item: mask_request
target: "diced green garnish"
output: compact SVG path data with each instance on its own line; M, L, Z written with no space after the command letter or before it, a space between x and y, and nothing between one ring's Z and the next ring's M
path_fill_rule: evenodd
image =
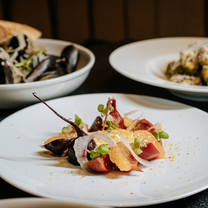
M134 144L132 148L134 150L135 154L139 155L140 154L142 153L141 147L147 146L146 145L146 144L143 140L143 139L138 137L134 140Z
M140 155L143 151L139 148L135 148L134 151L136 155Z
M72 126L66 126L68 127L63 127L62 129L62 133L66 134L71 132L72 130Z

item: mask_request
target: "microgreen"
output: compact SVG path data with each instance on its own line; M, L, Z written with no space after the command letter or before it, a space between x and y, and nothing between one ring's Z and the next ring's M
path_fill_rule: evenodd
M161 139L168 139L169 137L169 136L166 132L162 131L162 132L157 133L159 132L155 132L154 137L155 135L155 138L159 141L161 141Z
M93 150L91 151L87 150L88 153L90 153L90 157L93 159L95 159L100 156L103 155L105 155L109 153L109 149L107 145L105 144L103 144Z
M81 119L82 118L80 118L76 115L75 114L75 119L74 123L81 129L83 125L83 123ZM70 125L67 126L62 128L62 133L66 134L71 132L73 129L74 128ZM70 119L69 119L67 120L72 120Z

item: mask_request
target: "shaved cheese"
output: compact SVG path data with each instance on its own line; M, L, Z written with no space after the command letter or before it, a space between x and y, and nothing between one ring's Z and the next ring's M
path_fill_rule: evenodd
M141 164L145 166L150 166L150 163L148 161L141 158L137 155L135 153L131 147L129 143L122 135L123 134L120 134L120 138L122 143L129 149L135 159Z
M165 123L162 121L161 121L157 123L148 129L148 131L152 129L155 129L155 132L161 132L166 130Z
M116 142L108 135L104 133L93 133L86 136L80 137L79 138L75 140L74 149L76 158L82 169L86 169L87 167L86 163L88 162L87 153L87 148L88 144L92 139L97 138L101 139L108 143L110 146L111 147L117 146Z
M141 111L141 116L140 114L139 119L143 114L144 113L143 110L137 110L139 109L135 110L134 110L124 114L124 116L128 117L130 115L134 114L139 111ZM137 117L137 119L138 119L138 118Z

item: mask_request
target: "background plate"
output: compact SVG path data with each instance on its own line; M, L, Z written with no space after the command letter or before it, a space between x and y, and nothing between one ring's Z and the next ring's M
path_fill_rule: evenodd
M88 172L87 174L78 167L72 165L62 158L56 157L43 148L42 146L49 137L57 135L66 124L43 104L41 103L31 106L17 112L3 120L0 124L0 172L1 176L4 180L18 188L34 195L88 204L123 207L128 206L139 206L155 204L166 202L186 197L204 190L208 187L208 168L206 158L208 158L208 148L207 131L208 114L195 108L185 105L167 100L150 97L126 94L110 94L93 94L74 96L57 99L46 102L61 114L67 118L73 118L76 113L83 121L90 125L98 114L97 107L100 103L105 104L108 98L114 96L117 101L117 108L121 115L132 110L138 109L142 109L144 113L142 116L154 124L160 120L164 120L166 127L166 132L168 132L170 137L164 144L167 155L166 159L152 161L150 167L140 167L145 172L119 172L115 170L104 174Z
M168 81L165 76L164 73L169 62L179 60L179 54L182 49L187 48L188 45L195 42L203 43L208 42L208 38L186 37L176 37L174 38L162 38L140 41L128 44L120 47L111 53L109 60L112 67L117 71L123 75L134 80L147 84L155 86L164 88L170 90L175 94L186 99L201 101L208 101L208 86L189 86L176 83Z

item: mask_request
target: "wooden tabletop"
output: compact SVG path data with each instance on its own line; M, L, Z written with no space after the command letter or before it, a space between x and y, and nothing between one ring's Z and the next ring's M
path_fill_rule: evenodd
M74 95L94 93L125 93L141 95L145 95L155 97L162 98L186 104L196 107L207 112L208 112L208 107L207 102L202 102L186 100L175 96L168 90L140 83L125 77L114 70L110 65L108 59L111 52L118 47L124 44L124 42L118 42L120 43L106 44L92 47L88 47L94 54L96 58L96 62L89 75L85 82L75 91L68 96ZM163 208L170 206L174 206L182 208L208 207L208 189L199 193L189 197L175 201L153 206L144 206L149 207ZM22 197L36 197L32 195L18 189L14 187L2 179L0 179L0 199ZM12 109L10 110L0 110L0 121L15 112L21 109Z

